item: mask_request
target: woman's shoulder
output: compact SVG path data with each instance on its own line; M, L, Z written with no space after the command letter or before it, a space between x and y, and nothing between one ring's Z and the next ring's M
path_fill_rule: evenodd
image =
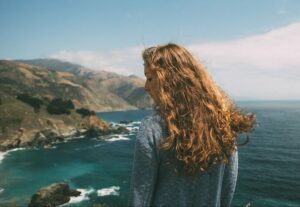
M163 120L159 114L155 113L153 113L143 118L143 119L141 122L139 131L141 135L142 134L147 135L154 136L157 140L163 136L164 136L165 132L165 125Z
M163 120L160 115L156 113L153 113L143 118L141 122L141 126L146 126L151 128L152 127L156 127L160 126L164 124Z

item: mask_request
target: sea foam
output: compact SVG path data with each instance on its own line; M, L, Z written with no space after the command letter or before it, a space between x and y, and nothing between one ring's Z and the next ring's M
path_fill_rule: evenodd
M125 140L130 140L130 139L121 135L117 135L117 137L114 137L106 140L106 141L111 142Z
M139 129L139 127L141 123L140 121L133 121L135 122L124 123L110 122L110 125L114 127L118 127L121 126L126 128L130 132L129 135L134 135Z
M1 163L5 156L8 152L0 152L0 163Z
M110 122L110 126L111 125L114 127L119 126L128 127L126 126L130 127L133 126L138 126L142 123L138 121L135 122L130 122L125 124L125 123Z
M95 192L96 191L92 188L90 189L75 189L81 192L81 194L80 195L76 197L74 196L70 197L70 201L69 202L62 205L60 205L60 207L65 206L76 203L79 203L85 200L89 200L90 199L88 195L89 195Z
M97 195L100 196L108 196L110 195L119 196L119 192L120 188L119 186L112 186L108 188L105 188L97 190Z
M129 131L138 131L139 127L135 126L131 126L129 127L130 126L126 127Z
M5 152L0 152L0 164L2 161L5 157L5 156L11 152L16 151L23 150L26 148L14 148L16 149L12 149Z

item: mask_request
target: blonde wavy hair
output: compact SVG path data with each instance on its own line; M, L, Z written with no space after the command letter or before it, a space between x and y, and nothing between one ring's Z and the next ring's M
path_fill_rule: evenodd
M208 170L212 164L227 163L231 154L237 149L237 133L247 133L255 129L254 124L256 118L253 113L245 113L241 112L224 92L217 86L201 64L184 48L170 42L169 44L153 47L144 50L143 55L144 64L148 66L155 74L159 82L158 105L157 109L159 113L165 121L167 129L168 135L164 141L160 143L160 149L175 153L176 163L180 163L183 168L185 175L193 175L198 172L203 172Z

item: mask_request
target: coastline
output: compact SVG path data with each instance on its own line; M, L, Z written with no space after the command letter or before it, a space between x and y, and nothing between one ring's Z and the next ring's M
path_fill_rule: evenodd
M22 150L26 150L26 148L13 148L15 149L11 149L4 152L2 151L0 151L0 164L3 162L1 161L5 159L5 155L6 157L8 153L9 155L10 152Z

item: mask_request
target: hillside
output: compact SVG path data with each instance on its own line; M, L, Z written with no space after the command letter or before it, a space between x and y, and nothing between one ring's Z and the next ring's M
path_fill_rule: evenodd
M99 86L99 85L95 79L88 79L81 76L77 76L71 73L51 70L38 66L10 61L0 61L0 82L1 90L6 90L7 93L15 96L20 93L26 93L37 96L41 98L45 98L52 99L56 98L71 99L77 108L84 107L96 111L102 111L125 110L136 109L136 107L131 105L117 95Z
M51 70L41 66L34 65L11 61L0 60L0 151L4 151L18 147L50 147L52 143L63 140L67 138L77 136L88 133L93 133L93 137L104 133L112 133L118 129L113 129L105 122L93 114L84 116L75 111L82 108L88 111L104 111L137 109L137 106L143 108L151 103L144 97L147 97L142 89L143 82L139 78L132 76L107 75L101 79L95 78L102 73L95 74L92 78L85 75L79 75L61 70ZM57 110L64 113L55 114ZM70 107L65 112L65 107ZM56 102L53 100L61 100Z
M54 59L32 59L30 60L16 60L15 62L23 63L28 64L39 66L46 68L50 70L59 71L68 72L72 73L77 76L83 76L88 78L91 77L97 73L97 71L81 66L81 65L63 61ZM102 75L106 78L107 75L112 75L115 73L103 72L105 73L100 75Z
M112 93L116 94L120 97L127 101L130 104L135 106L139 108L144 108L151 107L152 102L153 103L151 98L145 92L143 87L144 85L144 80L136 76L131 75L133 76L123 77L122 76L106 79L99 82L100 87L104 88Z
M31 60L18 60L18 62L31 64L37 66L44 67L52 71L69 72L73 74L80 79L84 81L86 85L93 93L98 95L109 94L113 94L122 99L128 104L135 107L140 108L151 108L152 104L153 104L152 100L148 94L146 94L143 88L144 84L144 80L143 79L133 75L129 76L125 76L110 72L104 71L98 71L87 68L80 65L62 61L54 59L35 59ZM118 110L117 108L113 107L110 110ZM110 97L106 96L106 99L114 98L116 97ZM122 103L119 98L116 102ZM115 105L108 104L110 107ZM103 111L102 109L98 109L98 111ZM112 103L116 101L111 100Z
M65 72L51 71L37 66L9 61L0 61L0 151L4 151L15 148L22 147L51 147L52 143L58 142L73 137L89 134L96 136L109 133L120 132L120 129L111 128L106 122L87 109L96 108L105 108L107 103L115 104L110 100L94 98L95 94L86 86L85 80L77 77L71 73ZM119 101L127 108L131 106L114 94L103 93L101 97L114 97L114 101ZM115 106L120 108L120 103L116 103ZM76 111L81 108L80 113ZM81 109L84 106L85 110Z

